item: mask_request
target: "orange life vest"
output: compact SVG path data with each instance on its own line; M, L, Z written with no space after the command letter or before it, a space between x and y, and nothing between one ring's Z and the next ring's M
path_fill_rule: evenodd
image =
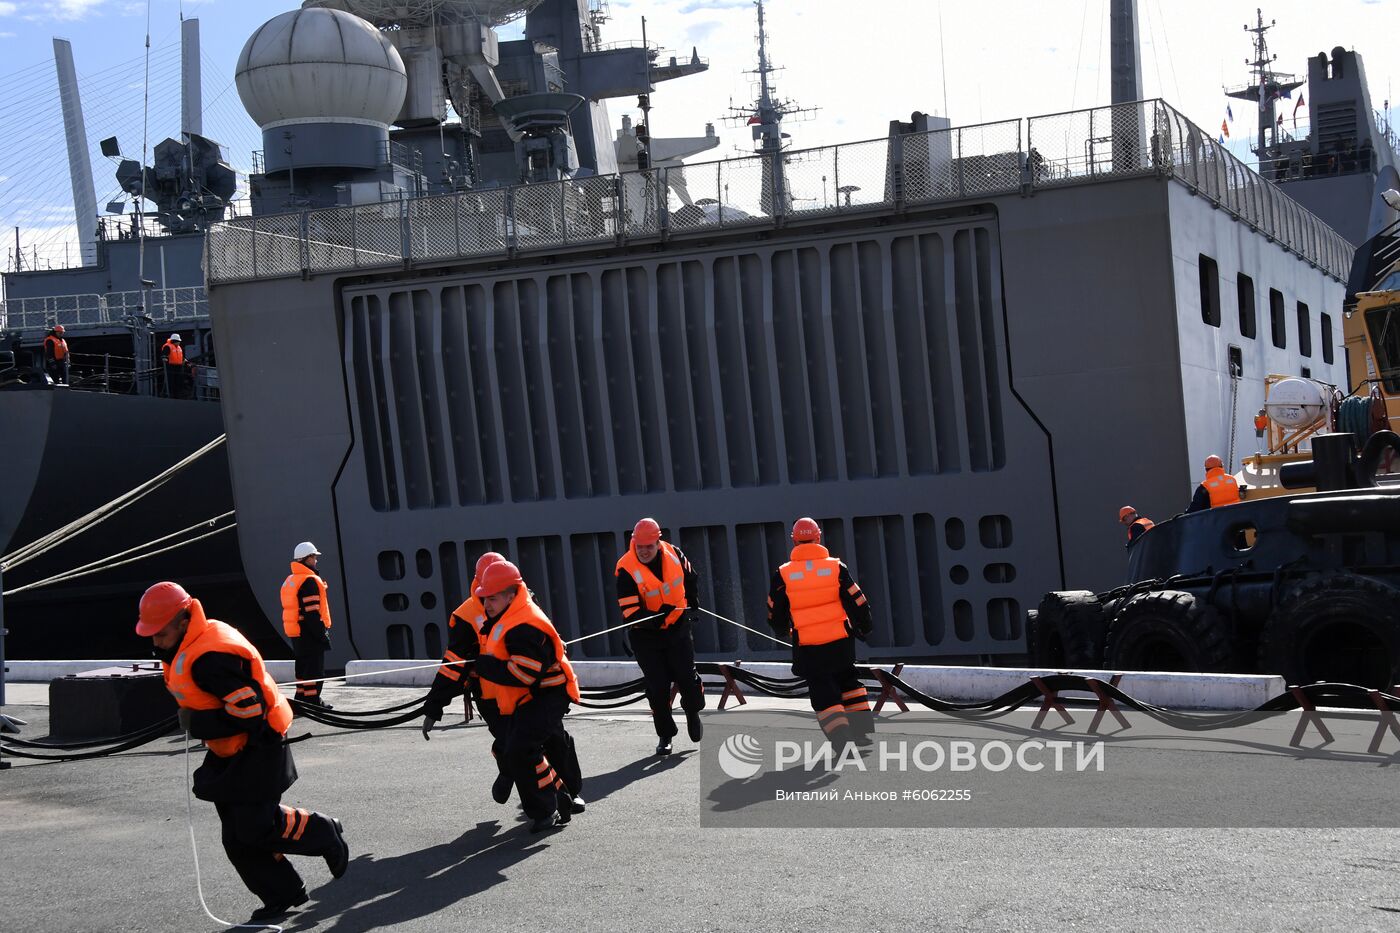
M449 616L449 628L454 628L459 620L464 624L470 626L478 641L478 652L484 651L488 635L482 629L486 614L479 599L471 595ZM449 647L444 653L442 666L438 669L438 673L453 681L460 681L464 671L473 679L477 678L474 668L466 669L465 660ZM475 589L477 582L474 578L470 589Z
M1130 526L1128 530L1128 539L1130 542L1134 540L1132 529L1135 527L1141 527L1141 534L1154 527L1154 522L1148 518L1142 517L1134 521Z
M825 644L849 637L846 628L847 615L840 599L840 560L831 557L826 548L818 544L806 543L796 545L791 552L791 560L780 567L779 572L784 582L790 605L796 643L809 646Z
M1223 468L1217 467L1207 471L1206 478L1203 483L1208 491L1212 508L1236 503L1240 501L1238 482L1232 475L1226 473Z
M571 699L576 702L581 700L576 676L567 658L565 648L554 626L533 600L525 587L521 586L511 604L491 629L482 648L482 655L496 658L526 678L535 678L541 687L565 686ZM550 637L554 645L557 661L547 669L541 671L539 662L534 659L510 654L505 643L507 634L518 625L533 626ZM496 701L501 715L511 715L520 704L532 700L529 687L499 684L481 677L482 698Z
M259 653L241 633L225 623L206 618L198 599L191 603L191 617L188 629L173 662L163 664L164 682L179 706L192 710L210 710L223 708L232 715L242 718L265 716L270 728L284 736L294 717L288 700L280 694ZM208 652L231 654L249 660L253 679L259 686L260 704L252 707L236 705L253 687L245 687L226 697L218 697L203 690L195 683L192 673L194 663ZM249 739L245 732L228 737L204 740L209 749L219 757L231 757L243 749Z
M168 350L167 364L177 366L182 365L184 361L184 353L182 345L171 341L167 340L161 349Z
M55 361L62 361L68 356L68 346L65 339L52 335L48 335L45 339L46 350L49 350L50 343L52 346L50 351Z
M668 613L662 623L661 628L669 627L679 620L688 604L684 586L684 569L673 546L663 540L659 544L663 576L660 580L636 555L634 546L629 548L616 564L616 571L624 571L631 575L637 586L642 605L651 613L658 613L664 604L676 607ZM624 599L618 599L624 619L640 611L635 601L628 605L623 605Z
M289 638L301 636L301 625L304 609L319 607L323 624L326 629L330 628L332 623L325 581L308 566L298 561L293 561L290 566L291 572L282 585L280 593L284 631ZM308 577L315 580L318 592L316 597L309 597L303 602L298 596L301 586Z

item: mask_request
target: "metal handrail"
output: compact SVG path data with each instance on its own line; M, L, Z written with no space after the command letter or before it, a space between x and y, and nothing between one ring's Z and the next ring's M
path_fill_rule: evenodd
M204 320L208 318L208 303L204 286L88 294L64 295L7 299L0 308L0 331L44 330L58 323L70 328L94 327L118 325L138 314L148 316L153 323L171 323Z
M383 268L451 258L506 256L521 250L552 249L577 243L654 239L743 224L779 225L802 217L905 208L911 203L951 202L1124 177L1155 175L1176 179L1317 267L1345 280L1353 249L1342 238L1161 99L783 152L781 159L761 155L605 176L235 220L213 226L206 244L209 283L364 268ZM1127 136L1126 157L1093 154L1047 159L1035 146L1076 121L1088 121L1090 129L1064 152L1073 153L1098 131L1105 141ZM689 199L672 192L681 180L689 191ZM849 191L863 191L863 200L852 202ZM799 175L804 186L800 199L794 191Z

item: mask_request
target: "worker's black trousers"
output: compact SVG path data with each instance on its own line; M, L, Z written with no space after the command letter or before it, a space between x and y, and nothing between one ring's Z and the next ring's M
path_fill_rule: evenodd
M321 680L325 675L325 650L321 643L308 638L298 638L296 642L294 672L298 682L295 689L295 697L300 700L320 704L322 685Z
M510 774L502 752L502 745L508 724L508 719L500 714L497 702L476 696L474 690L473 695L474 705L484 721L493 739L491 747L491 753L496 762L499 774Z
M544 816L560 807L568 807L569 798L582 792L582 776L573 740L564 728L562 720L569 706L569 697L562 687L543 692L517 706L514 712L504 718L504 733L501 743L501 756L515 781L526 814L532 818Z
M69 382L69 362L67 358L63 360L50 360L46 362L46 369L51 379L57 384L62 384L67 385Z
M675 736L678 730L671 709L671 684L678 686L681 707L688 712L697 712L705 707L703 686L695 667L692 627L688 621L683 620L666 629L658 630L634 629L629 632L629 640L644 681L646 697L650 706L657 735L663 739Z
M250 803L217 802L216 807L222 823L222 841L227 856L249 890L268 904L285 903L295 898L305 888L302 879L285 854L320 856L334 854L337 846L335 830L329 817L316 812L280 805L279 799Z
M170 398L184 398L185 394L184 383L184 369L182 365L178 366L169 364L165 364L166 395Z
M807 680L810 702L828 739L834 742L852 740L863 743L874 730L874 720L868 701L867 689L860 681L855 668L854 639L848 636L833 642L809 646L798 644L793 649L793 673Z

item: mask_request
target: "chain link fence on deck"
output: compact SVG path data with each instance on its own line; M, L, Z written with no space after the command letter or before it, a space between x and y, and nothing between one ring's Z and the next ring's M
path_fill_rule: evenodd
M780 224L786 220L1020 193L1033 194L1036 189L1155 174L1178 178L1195 191L1339 278L1347 277L1352 250L1346 242L1166 103L1147 101L802 150L533 185L233 220L214 226L208 241L209 280L219 281L390 266L410 262L508 254L510 250L546 250L572 245L682 235L711 229Z

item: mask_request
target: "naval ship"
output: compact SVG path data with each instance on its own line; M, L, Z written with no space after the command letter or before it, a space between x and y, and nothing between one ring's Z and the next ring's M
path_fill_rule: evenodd
M102 155L115 157L116 181L139 210L124 217L125 201L109 203L106 216L98 216L84 115L72 51L66 39L53 40L67 142L79 241L73 266L52 269L26 267L22 250L15 250L0 304L0 437L4 437L4 483L0 484L0 560L145 483L223 435L217 373L201 264L208 225L235 212L236 175L219 143L202 135L198 19L182 22L182 133L154 146L151 165L121 156L121 142L114 136L100 141ZM147 652L125 625L116 625L157 572L189 579L228 617L248 618L248 635L274 655L286 649L258 610L244 578L232 521L227 519L172 538L168 536L234 510L225 452L220 446L194 462L154 493L88 532L7 572L3 581L9 657L139 656ZM68 385L55 385L43 368L43 338L55 324L64 326L71 349ZM177 332L186 350L189 377L171 393L156 348ZM112 556L164 538L153 550L195 538L199 540L144 560L118 563ZM31 585L83 566L94 571L33 590Z
M761 625L765 593L795 517L812 514L877 607L872 656L992 662L1024 652L1024 614L1047 590L1121 583L1126 559L1115 517L1123 501L1163 518L1184 509L1205 455L1245 450L1268 373L1347 384L1339 315L1354 248L1344 237L1163 100L1142 100L1133 2L1114 3L1111 105L962 127L922 114L891 122L889 136L816 149L786 149L771 100L755 106L753 156L679 165L652 163L639 127L636 168L602 160L606 89L646 94L655 76L642 56L628 78L620 50L600 42L583 0L427 5L335 0L275 16L244 48L237 84L266 144L256 191L295 191L300 208L216 223L205 241L209 313L219 340L221 387L244 564L253 580L282 575L286 542L311 538L325 550L345 658L433 656L479 552L509 553L567 639L614 624L611 576L633 522L650 514L701 568L701 604L726 618ZM702 657L780 657L779 646L715 620L695 634ZM1257 284L1279 325L1262 339L1233 308L1242 276ZM524 13L524 44L496 41L496 20ZM621 656L618 634L581 643L583 658ZM461 169L454 191L429 193L416 178ZM487 165L521 184L478 183ZM269 616L278 610L271 589L259 593Z

